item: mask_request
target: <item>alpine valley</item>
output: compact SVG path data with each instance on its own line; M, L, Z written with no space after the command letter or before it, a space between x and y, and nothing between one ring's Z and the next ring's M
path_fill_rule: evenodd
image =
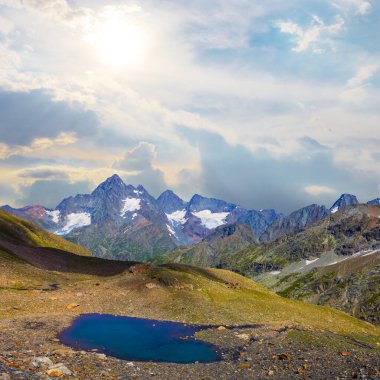
M220 269L206 269L180 264L151 265L127 261L108 260L94 257L85 249L46 231L30 222L0 210L0 379L95 379L200 379L292 379L307 376L313 379L347 378L348 373L355 378L375 379L380 365L379 354L380 332L378 327L350 316L338 310L297 301L279 295L241 275ZM191 365L172 362L170 344L164 344L164 360L148 361L136 359L147 350L142 343L151 330L158 335L163 325L169 324L195 330L195 336L181 335L172 337L174 348L202 343L210 348L218 348L215 359L205 364L194 360ZM68 344L62 336L69 326L83 328L82 321L93 318L109 322L89 330L91 339L86 345ZM142 324L145 328L132 332L137 344L132 341L132 357L115 355L107 348L116 345L121 348L125 343L122 326L116 322L124 319ZM246 227L226 231L222 226L222 233L250 236ZM106 345L96 344L92 337L107 333ZM191 351L185 351L186 357L191 363Z
M26 219L71 242L85 247L97 257L125 261L148 261L156 264L179 263L202 267L225 268L247 276L287 297L337 308L376 324L380 324L380 293L378 287L380 280L380 197L361 205L354 195L343 194L329 209L321 205L312 204L285 216L273 210L249 210L232 203L195 194L187 203L170 190L165 191L155 200L143 186L126 185L119 176L115 174L102 183L90 194L83 194L66 198L54 209L34 205L17 209L4 205L2 209L16 216Z

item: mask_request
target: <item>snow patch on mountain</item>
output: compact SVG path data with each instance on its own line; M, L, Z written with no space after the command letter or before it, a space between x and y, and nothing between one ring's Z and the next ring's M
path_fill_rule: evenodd
M186 213L186 210L179 210L172 213L166 215L170 222L180 224L185 224L187 220L185 217Z
M127 212L131 212L139 210L141 207L141 203L140 205L141 200L138 198L127 198L123 200L124 204L120 214L121 217L125 217L125 215Z
M47 209L46 214L49 215L51 217L53 222L55 223L59 223L60 211L58 210L48 211Z
M212 213L211 210L204 210L197 212L193 212L192 214L202 220L201 221L202 225L209 229L213 229L226 223L226 219L230 212L226 212Z
M337 206L333 208L332 207L331 212L332 214L336 213L339 209L339 207Z
M166 226L168 230L171 235L176 236L175 232L172 227L168 224L166 224Z
M91 217L90 213L71 213L66 216L66 224L62 229L55 233L59 235L64 235L69 233L70 232L74 229L79 228L86 226L91 225Z

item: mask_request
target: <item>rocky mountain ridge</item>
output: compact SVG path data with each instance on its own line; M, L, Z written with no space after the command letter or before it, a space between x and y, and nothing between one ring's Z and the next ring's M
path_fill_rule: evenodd
M247 225L255 237L264 243L274 240L281 236L301 230L327 217L335 210L357 202L356 196L343 194L330 210L325 207L314 204L303 208L285 216L272 209L264 210L248 210L238 205L218 199L204 197L196 193L187 203L171 190L166 190L155 200L142 185L136 187L125 184L121 178L115 174L102 183L90 194L80 194L66 198L54 209L49 209L42 206L28 206L18 209L7 206L2 207L5 211L29 220L46 229L71 241L83 245L92 251L96 256L124 260L147 260L174 250L178 247L190 247L204 240L219 227L237 224ZM239 247L245 244L243 239Z

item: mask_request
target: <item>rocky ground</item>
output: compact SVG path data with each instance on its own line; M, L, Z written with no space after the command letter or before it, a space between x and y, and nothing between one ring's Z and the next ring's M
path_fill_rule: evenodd
M222 361L213 363L184 365L167 363L141 362L134 362L108 357L98 352L76 351L62 345L55 336L72 322L72 315L62 314L53 317L39 316L14 318L0 321L0 379L52 379L56 378L79 379L152 379L289 379L380 379L380 353L378 348L367 347L348 338L326 332L313 332L274 324L243 328L218 326L197 333L199 338L217 344L222 351Z

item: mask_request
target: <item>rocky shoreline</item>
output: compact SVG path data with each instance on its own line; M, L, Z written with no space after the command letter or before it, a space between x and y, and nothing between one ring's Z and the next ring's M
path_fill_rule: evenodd
M181 364L146 362L133 362L110 357L96 351L76 351L61 344L56 337L61 330L70 325L73 315L62 314L51 317L45 316L22 317L0 321L0 380L47 379L64 378L71 379L127 379L131 378L146 379L293 379L301 378L318 379L380 379L380 351L377 347L365 348L349 339L326 332L322 333L297 329L293 326L265 325L254 327L213 327L197 333L197 338L216 344L221 349L223 357L221 362L207 363Z

